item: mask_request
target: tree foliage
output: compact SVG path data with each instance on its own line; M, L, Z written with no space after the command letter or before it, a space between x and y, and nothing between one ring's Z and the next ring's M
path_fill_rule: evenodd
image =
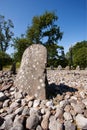
M12 33L11 28L15 27L14 26L11 20L9 19L6 21L4 16L0 15L0 51L5 52L6 52L7 49L9 45L10 40L11 41L13 35L13 31Z
M17 61L21 61L21 58L25 49L29 46L29 43L27 39L22 37L20 38L18 38L18 37L14 39L14 47L16 51L15 50L14 56L14 60Z
M79 65L82 69L83 68L87 67L87 41L80 41L82 42L78 42L71 48L72 50L72 60L73 64L71 65L75 66L75 67ZM70 62L70 50L67 54L68 59Z
M30 44L34 43L36 44L41 43L43 44L45 38L45 43L50 43L48 42L53 43L57 43L58 40L62 38L63 33L61 32L60 31L60 27L55 24L55 23L58 19L58 18L55 14L54 12L45 12L43 15L39 16L37 16L33 17L32 21L32 25L31 26L27 28L27 33L26 35L30 43Z
M19 61L20 61L23 53L26 48L32 44L42 44L47 48L48 56L48 66L51 66L52 65L56 67L57 65L58 67L58 63L60 60L58 59L65 56L61 52L61 56L58 55L58 49L62 50L60 51L63 52L64 52L64 48L59 46L58 43L58 41L62 39L62 37L63 33L60 31L60 27L56 24L56 22L58 19L58 18L55 14L54 12L45 12L44 14L39 16L35 16L33 17L31 26L28 26L27 29L25 36L26 37L16 38L14 40L14 47L16 51L14 55L15 59ZM63 61L62 63L66 62L62 60L66 60L63 58L62 58L61 62L62 61Z
M12 60L10 56L4 52L0 51L0 70L1 70L4 68L2 67L8 65L12 63Z
M48 66L50 65L54 65L55 67L55 62L58 62L56 61L58 58L58 50L59 46L58 45L58 40L61 40L62 38L63 33L60 31L60 27L54 23L58 20L58 18L55 14L54 12L45 12L43 15L39 16L37 16L33 17L32 22L32 26L27 28L27 33L26 35L28 40L30 44L36 44L40 43L44 45L47 49L48 53Z

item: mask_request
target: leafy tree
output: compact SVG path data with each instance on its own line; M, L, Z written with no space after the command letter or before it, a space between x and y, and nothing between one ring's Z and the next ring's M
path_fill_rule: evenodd
M60 31L60 27L55 24L55 23L58 19L58 18L55 14L54 12L45 12L43 15L39 16L37 16L33 17L32 22L32 26L27 28L27 32L26 35L28 40L30 44L36 44L40 43L46 46L48 53L48 61L50 64L50 66L52 62L52 65L54 65L54 60L56 60L58 56L58 40L61 40L62 38L63 33L61 32ZM51 63L50 62L51 60Z
M16 50L14 54L14 56L13 56L15 61L21 61L21 58L25 49L29 46L29 43L27 39L23 37L19 38L18 37L14 39L14 49Z
M10 56L4 52L0 51L0 70L1 70L4 68L2 67L8 65L12 63L12 60Z
M6 21L4 16L0 15L0 71L1 69L2 71L3 65L7 65L7 62L9 65L8 61L9 63L11 59L9 55L5 53L10 44L11 39L12 41L13 31L12 33L11 28L13 28L14 27L12 21L9 19Z
M81 68L83 68L87 67L87 41L80 41L82 42L78 42L73 46L72 47L72 56L73 66L75 66L75 68L78 64ZM67 58L68 58L70 64L70 54L71 56L70 52L71 54L70 50L67 54Z
M64 47L60 46L59 47L59 53L61 54L59 54L57 66L60 65L64 68L68 65L68 61L65 55L64 51Z
M87 47L81 47L83 48L79 48L78 50L74 55L74 65L77 66L78 65L82 68L86 68L87 66Z
M13 35L13 31L12 33L11 28L15 27L14 26L11 20L9 19L6 21L4 16L0 15L0 49L2 52L6 52L7 49L9 45L10 40L11 41Z
M58 19L58 17L54 14L56 13L50 12L45 12L43 15L39 16L37 16L33 17L32 21L32 25L30 26L28 26L25 36L26 37L16 38L15 38L14 42L14 46L16 50L15 54L14 55L15 59L20 61L23 53L24 51L29 45L34 44L42 44L47 48L48 54L48 66L52 65L57 66L58 52L58 48L59 48L58 44L58 40L61 40L63 34L64 33L60 32L60 27L55 24L55 23Z

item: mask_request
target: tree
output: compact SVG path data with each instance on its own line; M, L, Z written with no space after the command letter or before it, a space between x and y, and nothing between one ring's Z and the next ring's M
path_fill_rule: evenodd
M48 43L46 44L45 45L46 49L47 47L48 60L47 66L52 66L56 67L57 65L58 53L57 48L58 50L58 45L53 43L54 44Z
M10 56L4 52L0 51L0 70L1 70L4 68L2 67L8 65L12 63L12 60Z
M13 34L13 31L12 33L11 28L15 27L14 26L11 20L9 19L6 21L4 16L0 15L0 51L5 52L6 52L7 49L12 38Z
M68 64L68 61L65 55L64 51L64 47L60 46L59 47L59 53L60 53L58 58L58 62L57 65L61 65L64 69Z
M60 27L55 24L55 23L58 19L58 18L55 14L54 12L45 12L43 15L39 16L37 16L33 17L32 22L32 23L31 27L28 27L27 30L26 36L30 44L36 44L40 43L46 46L46 47L48 51L48 63L50 59L52 62L52 66L54 62L53 62L55 58L56 61L58 54L58 40L61 40L62 38L63 33L61 32L60 31Z
M87 41L80 41L82 42L78 42L73 46L72 47L72 58L73 64L72 65L76 67L77 66L79 65L82 69L83 68L87 67ZM66 55L69 62L70 64L71 51L70 52L71 48L70 48L68 53Z
M83 48L79 48L77 52L75 53L74 58L74 62L75 66L79 65L81 67L79 68L83 68L82 69L87 67L87 47L81 47Z
M14 54L14 56L13 56L15 61L19 61L20 62L24 51L29 45L29 43L27 39L23 37L19 38L18 37L14 39L14 49L16 50Z

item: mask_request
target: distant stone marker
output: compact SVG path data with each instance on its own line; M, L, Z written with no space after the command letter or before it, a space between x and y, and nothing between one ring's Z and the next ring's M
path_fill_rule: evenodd
M80 70L80 66L78 65L76 68L76 70Z
M65 70L70 70L70 68L71 67L67 66L66 65Z
M62 66L60 64L57 69L60 70L62 70Z
M46 99L46 94L47 78L46 70L47 58L47 51L45 47L43 45L39 44L34 44L32 45L26 49L23 55L20 68L15 81L15 86L19 89L23 90L23 91L28 93L30 96L34 96L39 99Z

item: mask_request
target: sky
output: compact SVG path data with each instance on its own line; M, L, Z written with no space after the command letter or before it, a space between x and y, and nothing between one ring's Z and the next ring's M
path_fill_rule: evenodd
M14 33L14 37L19 37L22 35L20 34L25 34L27 29L28 25L31 25L32 21L32 18L35 16L39 16L44 14L46 12L44 11L55 12L58 17L58 19L56 23L60 28L60 31L63 32L63 37L61 41L58 41L58 44L64 47L65 54L69 49L69 48L75 44L75 43L80 42L84 40L87 40L87 0L0 0L0 15L1 15L5 16L5 20L11 19L14 25L14 29L12 30ZM8 54L10 54L14 52L13 48L11 46L7 51Z

